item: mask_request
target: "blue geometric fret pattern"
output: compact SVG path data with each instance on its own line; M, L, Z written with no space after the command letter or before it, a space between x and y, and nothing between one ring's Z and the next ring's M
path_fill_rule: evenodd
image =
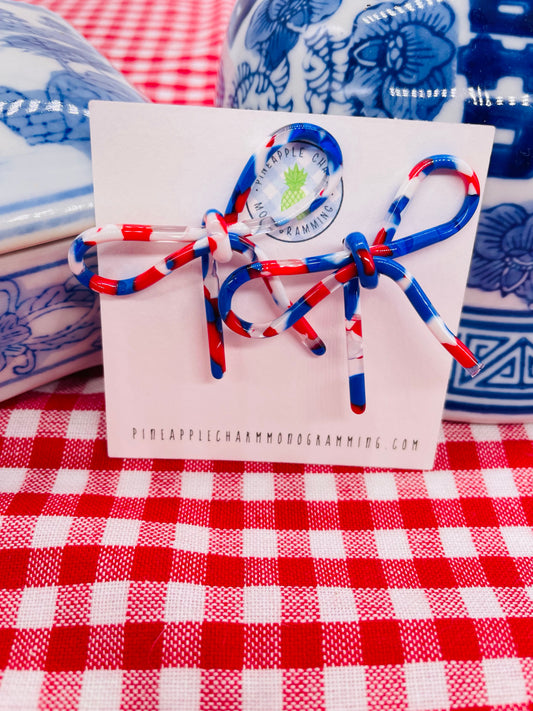
M450 411L459 411L482 412L487 414L526 415L533 414L533 314L529 312L515 312L464 306L459 334L466 344L484 363L484 368L476 378L470 378L461 368L454 364L450 378L446 408Z

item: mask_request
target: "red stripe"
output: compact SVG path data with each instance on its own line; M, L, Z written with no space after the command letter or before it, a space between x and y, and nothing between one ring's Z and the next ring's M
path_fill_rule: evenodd
M305 301L309 306L313 307L328 296L331 292L329 288L321 281L309 290L303 297Z
M370 248L372 256L384 256L388 257L393 255L392 250L387 244L375 244Z
M263 335L266 337L272 337L280 334L279 333L275 328L269 326L269 327L264 330Z
M480 185L479 180L476 173L473 173L471 177L465 174L461 173L461 177L463 180L467 194L471 194L469 189L471 184L475 191L475 194L480 195Z
M362 337L362 321L359 317L357 319L351 322L346 322L351 324L346 330L347 332L351 332L355 334L360 337Z
M225 221L227 225L234 224L238 219L238 215L243 212L251 189L251 186L244 192L239 194L236 198L234 202L234 211L229 214L224 216Z
M365 249L356 250L362 264L364 273L369 276L374 274L376 270L375 267L374 261L371 254Z
M172 271L182 266L191 262L195 257L193 244L189 244L182 248L167 256L166 259L167 263L172 261Z
M147 225L142 225L126 224L122 226L121 231L123 236L125 240L132 241L149 241L153 231L151 227Z
M152 285L161 279L165 275L160 272L154 267L152 267L147 270L139 275L134 279L134 291L140 291Z
M474 188L477 194L480 195L480 183L477 174L474 172L470 179L470 181Z
M251 337L249 333L245 330L243 328L238 317L233 313L235 312L230 311L225 319L224 319L229 328L238 334L249 338Z
M382 244L385 242L386 236L387 234L385 229L381 228L374 240L373 246L374 245Z
M458 339L456 339L456 344L453 345L444 343L443 346L454 358L459 364L465 368L471 368L478 365L478 361L471 351Z
M216 364L220 366L222 372L225 372L226 368L224 347L218 331L214 322L207 322L207 331L210 357Z
M228 229L227 224L222 215L221 215L217 213L216 218L219 224L223 230L226 235L228 233Z
M433 165L433 159L428 158L421 161L416 165L412 169L408 176L410 180L411 179L417 176L427 168Z
M95 274L91 278L89 284L89 288L94 291L103 294L116 295L118 285L116 280L109 279Z
M334 275L336 280L341 283L345 283L356 276L357 272L355 264L353 262L341 268Z
M263 275L277 276L305 274L309 273L309 268L302 260L292 259L287 259L280 263L276 260L268 260L262 263L264 267L262 271Z

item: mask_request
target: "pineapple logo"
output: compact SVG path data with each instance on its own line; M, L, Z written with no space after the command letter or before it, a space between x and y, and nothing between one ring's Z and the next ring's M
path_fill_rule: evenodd
M307 175L306 171L300 168L296 162L293 167L287 169L284 173L284 181L287 186L287 190L284 191L281 200L281 211L283 212L287 210L295 204L305 198L305 192L303 188L307 179Z
M272 221L268 218L286 218L286 223L281 219L279 226L273 226L265 235L284 242L300 242L310 240L321 234L335 219L342 203L343 193L342 180L333 196L310 213L306 201L312 204L322 184L324 175L328 168L327 156L319 149L304 142L294 142L278 148L270 154L264 166L260 167L245 204L252 219L265 220L265 225ZM293 216L291 209L300 213Z

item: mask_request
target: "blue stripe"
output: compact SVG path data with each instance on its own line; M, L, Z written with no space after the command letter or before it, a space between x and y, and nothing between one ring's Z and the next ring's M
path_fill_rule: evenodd
M79 188L68 190L31 199L22 200L18 202L10 203L4 206L0 206L0 214L12 213L18 210L31 208L37 206L47 205L83 195L93 194L93 185L89 184Z
M522 405L518 406L490 405L486 404L484 395L477 403L461 403L450 400L446 400L445 405L446 409L454 411L461 411L485 414L518 415L526 415L533 414L533 401L528 405Z
M351 403L362 408L366 403L366 399L364 375L363 372L349 376L349 383L350 403Z
M71 245L70 249L76 262L81 263L83 257L89 249L93 246L85 244L82 238L78 236Z
M533 313L530 311L519 311L504 309L488 309L484 307L478 307L466 305L463 308L463 314L469 314L489 318L492 316L502 316L514 319L518 319L530 320L533 324Z
M94 211L93 208L79 212L74 215L60 215L43 221L22 224L7 230L0 230L0 242L10 237L33 234L41 230L47 229L64 225L70 225L83 220L87 220L88 226L94 225Z
M134 279L136 278L124 278L126 279L121 279L117 281L117 288L116 295L127 295L131 294L135 292Z
M211 302L207 299L205 299L205 306L206 318L209 323L215 323L217 320L218 316L215 311Z
M210 366L211 372L214 378L217 379L222 379L224 372L220 364L216 363L214 360L210 359Z
M467 318L461 318L460 325L460 329L471 329L475 331L484 333L496 331L499 332L516 333L533 332L533 320L529 323L500 323L496 321L492 322L486 321L487 322L472 321Z
M224 320L231 309L231 301L233 296L237 289L251 279L248 270L253 269L260 272L263 269L261 263L255 263L240 267L235 270L226 278L221 287L219 293L219 311Z
M288 309L287 309L285 313L288 314L288 317L284 331L290 328L310 311L312 307L301 297Z
M389 209L390 218L397 226L401 220L401 212L405 209L409 202L409 198L404 195L397 198L391 205Z
M68 264L68 259L62 259L57 261L39 265L29 268L15 272L2 276L2 280L9 279L16 279L20 277L53 268L63 266Z

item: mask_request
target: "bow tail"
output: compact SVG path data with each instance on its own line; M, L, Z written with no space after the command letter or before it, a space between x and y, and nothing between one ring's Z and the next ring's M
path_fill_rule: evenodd
M374 257L379 272L387 276L396 282L405 294L416 311L433 335L461 366L467 370L472 377L476 376L484 366L470 350L447 326L415 278L399 263L387 258Z
M359 279L355 277L343 284L345 319L345 329L348 369L350 404L352 411L357 414L363 413L366 407L362 331L362 325L360 309L360 290Z
M204 299L206 318L211 372L214 378L221 379L226 369L223 331L218 299L219 295L219 281L216 262L211 253L202 255L201 260L202 268Z
M309 322L305 318L301 318L292 324L292 328L296 335L299 339L303 346L315 355L323 355L326 351L326 347L323 341L318 335ZM284 312L288 310L293 306L293 302L289 297L281 280L278 276L271 275L269 276L263 276L263 281L275 304ZM266 256L258 246L254 246L255 260L260 261L266 261Z

